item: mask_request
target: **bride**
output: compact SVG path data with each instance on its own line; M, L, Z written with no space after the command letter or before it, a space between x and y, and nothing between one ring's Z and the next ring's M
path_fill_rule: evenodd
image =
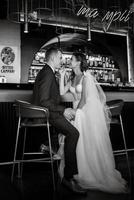
M122 177L119 171L116 170L115 166L115 162L109 135L110 125L110 112L106 105L106 98L104 93L102 89L99 85L96 80L87 69L87 64L86 59L84 54L80 53L73 53L70 66L74 73L73 79L69 81L66 85L64 85L65 81L64 82L65 74L65 70L60 70L60 91L61 95L62 95L69 91L73 94L74 99L73 103L73 107L76 111L74 120L70 122L79 130L80 135L77 147L77 155L78 175L74 177L79 184L83 187L89 189L95 189L108 192L115 193L121 193L126 192L126 181ZM63 149L64 143L64 135L59 137L60 146L59 150L59 154L63 156L60 164L59 171L61 178L63 177L64 159Z

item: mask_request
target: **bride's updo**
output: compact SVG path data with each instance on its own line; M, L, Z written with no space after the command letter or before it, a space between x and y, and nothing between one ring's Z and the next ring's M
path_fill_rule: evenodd
M82 72L86 71L88 68L87 59L86 61L86 56L82 53L76 52L78 53L73 53L73 56L77 59L75 60L80 61L80 68Z

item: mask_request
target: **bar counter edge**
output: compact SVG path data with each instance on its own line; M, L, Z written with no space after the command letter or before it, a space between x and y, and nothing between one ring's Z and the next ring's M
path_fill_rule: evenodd
M5 84L0 84L0 102L12 102L16 99L20 99L29 101L31 97L32 94L33 84L23 84L7 83ZM107 102L108 101L114 99L122 99L127 102L134 102L134 87L128 87L110 86L106 86L102 85L102 87L106 95ZM62 100L65 101L72 101L72 95L69 93L63 96L62 95Z

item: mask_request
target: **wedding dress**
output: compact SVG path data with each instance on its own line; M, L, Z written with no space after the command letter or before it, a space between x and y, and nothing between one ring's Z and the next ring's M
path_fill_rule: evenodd
M77 108L75 119L72 123L78 130L80 134L77 146L76 153L77 157L78 173L75 177L80 185L85 188L94 189L114 193L119 193L126 192L126 181L122 178L120 173L115 167L115 162L109 135L110 125L110 113L106 105L106 99L105 95L103 91L93 76L92 76L88 70L84 75L82 79L84 78L86 83L84 90L85 90L85 103L82 109ZM81 97L82 87L82 81L74 88L71 86L70 90L73 94L75 98L74 104L74 108L76 108L79 102ZM64 160L63 148L64 146L64 136L59 137L60 146L59 151L63 158L61 161L59 169L59 173L61 177L63 176Z

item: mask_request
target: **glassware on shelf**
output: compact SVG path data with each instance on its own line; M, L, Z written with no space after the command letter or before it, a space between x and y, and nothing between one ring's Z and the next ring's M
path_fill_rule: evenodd
M113 58L112 56L106 55L95 54L89 55L87 53L86 57L89 68L89 69L93 75L94 75L98 82L103 83L111 83L111 84L115 82L116 72L120 69L117 69L116 63ZM45 63L45 52L38 52L35 54L35 58L32 63L32 64L29 69L29 82L34 82L35 79L39 71L41 70ZM65 69L66 70L65 81L68 82L72 74L72 69L69 67L72 55L72 53L70 52L64 52L62 55L62 61L63 59L62 65Z

